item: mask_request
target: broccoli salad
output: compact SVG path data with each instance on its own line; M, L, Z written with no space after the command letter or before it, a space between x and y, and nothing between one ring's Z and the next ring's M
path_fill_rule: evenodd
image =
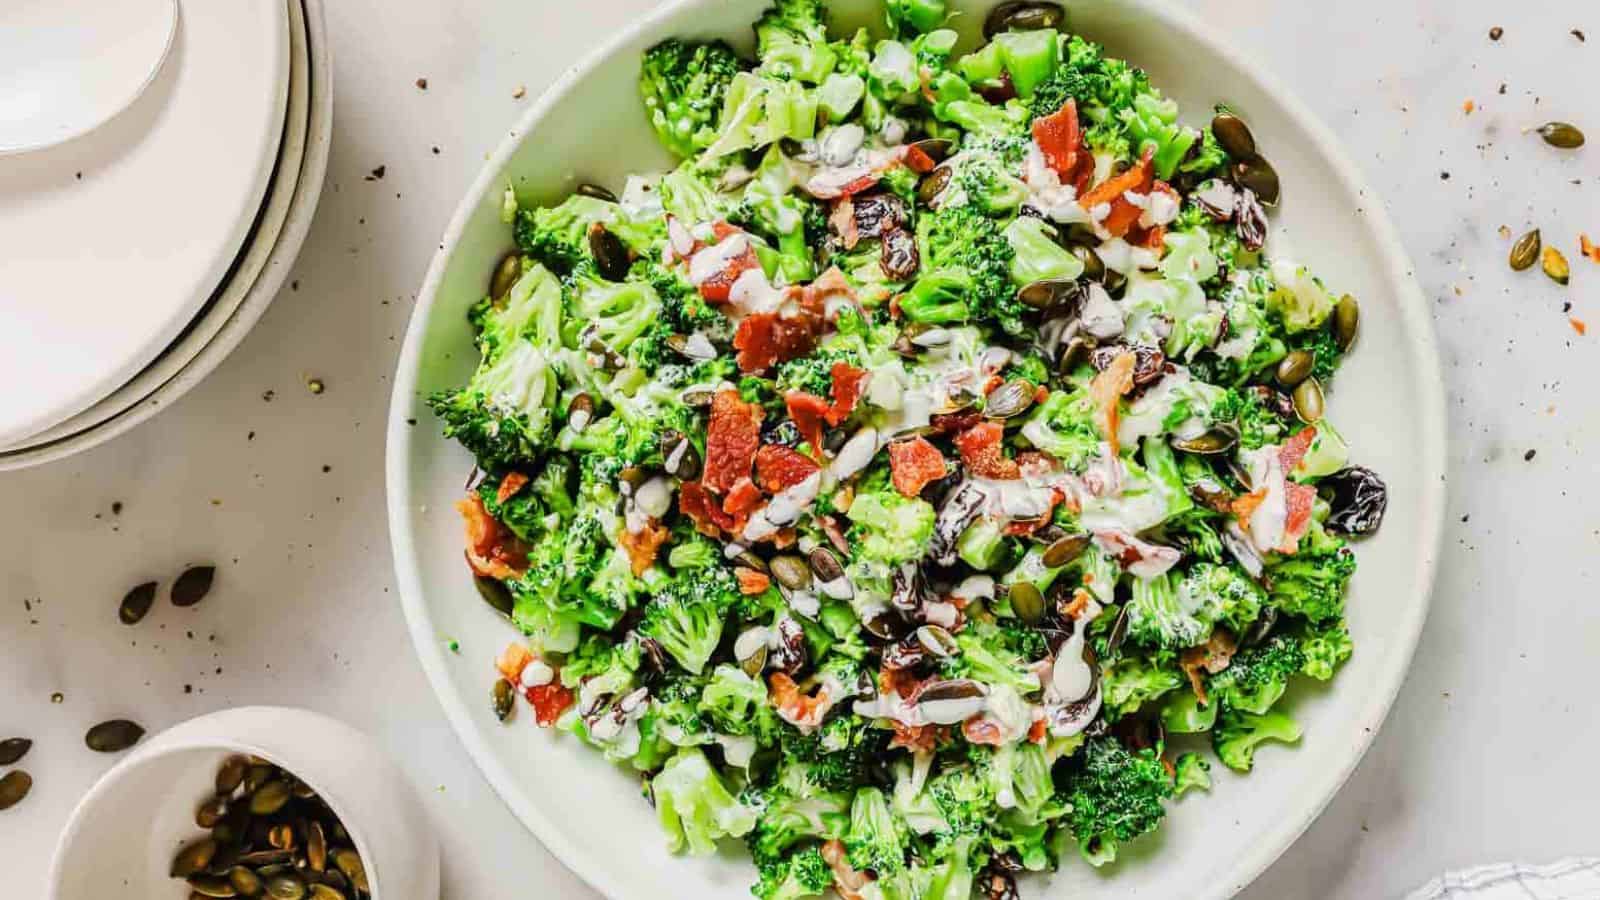
M699 855L739 838L755 861L757 897L784 900L835 891L848 900L1013 898L1022 873L1113 861L1123 845L1157 828L1176 795L1211 786L1210 760L1247 772L1264 743L1299 741L1301 729L1280 700L1295 679L1329 680L1352 651L1344 599L1355 564L1349 540L1379 527L1387 491L1324 416L1324 392L1355 339L1360 307L1295 262L1264 249L1279 179L1244 122L1227 108L1193 124L1135 67L1075 33L1054 3L1005 3L985 19L982 45L962 55L943 0L889 0L881 28L831 35L819 0L780 0L755 23L755 60L721 43L664 42L643 55L639 86L645 116L678 165L607 189L587 184L551 205L506 190L505 216L515 241L471 315L483 361L465 386L429 398L446 432L474 454L481 474L459 505L478 591L522 632L498 657L492 709L506 721L518 707L640 774L670 849Z

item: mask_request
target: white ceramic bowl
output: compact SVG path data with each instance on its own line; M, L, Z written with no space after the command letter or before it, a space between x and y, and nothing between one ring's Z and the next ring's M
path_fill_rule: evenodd
M195 808L210 796L217 767L230 754L252 754L266 759L297 776L326 800L349 833L365 866L376 900L437 900L439 893L439 856L435 834L413 786L373 740L343 723L305 710L274 707L245 707L216 712L189 720L142 742L93 786L71 815L52 861L49 879L49 900L92 900L113 897L183 900L189 893L183 882L168 877L170 862L179 846L204 834L193 822Z
M52 428L42 440L30 439L15 447L0 449L0 471L25 468L61 459L92 448L140 424L181 397L212 372L245 337L281 289L308 234L321 193L332 141L333 70L322 0L307 0L290 4L292 17L303 7L307 56L305 122L286 138L299 148L283 159L257 229L215 299L183 335L154 364L104 402L71 422L72 428ZM295 104L295 93L291 91L291 110Z
M1355 654L1329 689L1300 691L1287 701L1306 729L1300 746L1264 748L1247 778L1214 765L1215 789L1177 802L1159 834L1132 844L1117 865L1099 871L1067 858L1049 886L1025 885L1027 896L1220 898L1233 894L1257 875L1305 829L1349 775L1371 741L1401 684L1424 620L1440 535L1445 475L1442 385L1427 303L1412 281L1410 264L1377 196L1313 115L1223 39L1169 0L1079 0L1069 5L1071 27L1149 70L1155 82L1199 122L1218 101L1241 112L1283 178L1284 201L1273 217L1275 252L1289 248L1338 291L1350 291L1363 303L1362 335L1336 380L1328 409L1361 462L1383 473L1391 491L1382 533L1362 543L1349 601ZM722 37L750 51L751 26L766 0L689 0L657 10L574 67L535 104L489 161L448 227L422 286L396 376L388 440L388 487L391 536L400 592L418 654L453 725L489 780L524 823L575 872L612 898L746 898L753 871L738 851L700 860L670 857L652 811L639 798L637 781L570 737L495 722L484 699L492 655L514 635L477 597L461 558L460 524L451 506L473 461L441 436L422 400L431 392L463 383L477 361L465 312L482 295L493 264L511 245L510 229L499 220L500 192L509 180L528 199L557 200L580 179L620 188L624 174L667 165L639 107L635 82L640 51L667 36ZM837 28L877 22L880 0L832 0ZM988 3L959 0L967 47ZM465 652L447 655L436 637L457 638Z

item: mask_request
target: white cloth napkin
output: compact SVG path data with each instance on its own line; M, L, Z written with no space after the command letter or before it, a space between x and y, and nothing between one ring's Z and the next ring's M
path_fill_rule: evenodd
M1600 858L1572 858L1542 866L1532 866L1516 863L1498 863L1450 873L1434 879L1407 896L1406 900L1536 900L1600 900Z

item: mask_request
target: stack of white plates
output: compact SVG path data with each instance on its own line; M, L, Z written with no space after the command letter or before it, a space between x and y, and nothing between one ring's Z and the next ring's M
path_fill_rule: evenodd
M96 0L22 0L0 16L0 55L28 54L11 85L0 85L0 380L0 470L25 467L79 452L132 428L197 384L240 342L281 287L310 226L328 160L332 118L332 70L321 0L118 0L123 20L105 24L107 5ZM93 46L97 28L80 22L96 22L118 34L87 66L112 72L100 93L82 58L66 65L52 40L78 54ZM137 56L148 60L142 82L126 77ZM85 6L83 19L62 11Z

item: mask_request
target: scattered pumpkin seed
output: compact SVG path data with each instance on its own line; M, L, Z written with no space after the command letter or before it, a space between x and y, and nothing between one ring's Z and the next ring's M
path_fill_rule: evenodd
M1041 556L1041 561L1046 567L1053 568L1064 566L1076 559L1088 548L1091 539L1088 533L1066 535L1053 542L1046 548Z
M21 760L27 753L32 745L32 740L25 738L15 737L0 741L0 765L11 765Z
M209 866L218 848L218 843L212 838L206 837L187 844L178 851L172 861L169 873L173 878L184 878L202 871Z
M215 571L215 566L195 566L184 571L172 585L171 600L174 606L187 607L196 605L208 594L213 582Z
M1509 265L1515 271L1522 271L1531 267L1538 260L1542 245L1540 229L1533 229L1522 236L1513 244L1509 256Z
M1313 354L1305 350L1296 350L1287 354L1280 362L1276 369L1275 376L1279 383L1286 388L1293 388L1310 376L1315 360Z
M238 896L237 890L229 877L202 873L197 873L186 878L189 886L194 893L207 898L230 898Z
M576 190L578 194L613 203L619 202L617 196L607 188L591 183L585 182L579 184Z
M319 883L311 886L309 896L314 900L346 900L346 896L343 892L332 886L327 884Z
M1359 302L1351 294L1344 294L1335 306L1332 318L1335 341L1342 354L1349 352L1355 341L1358 333L1360 314Z
M1250 130L1244 121L1230 111L1222 110L1213 118L1211 125L1212 132L1218 143L1229 156L1235 159L1247 159L1256 155L1256 143Z
M298 875L290 872L275 875L266 881L266 894L274 900L301 900L306 896L307 888L305 881Z
M122 719L115 719L100 723L90 728L85 737L85 742L90 749L99 752L120 752L134 745L145 732L143 728L130 720Z
M247 897L255 897L260 895L264 888L262 880L256 873L243 866L236 865L229 869L228 877L238 896Z
M8 809L21 802L30 791L33 783L31 776L21 769L9 771L4 777L0 777L0 811Z
M327 845L324 831L321 823L314 820L306 825L306 858L308 866L315 872L321 873L326 870L327 856Z
M810 568L806 561L800 556L791 554L781 554L772 558L769 563L770 574L783 586L792 590L805 590L810 588L813 580Z
M984 414L990 418L1013 418L1020 415L1032 406L1037 389L1033 384L1021 379L1014 379L1001 384L988 394L985 401Z
M152 607L158 587L157 582L149 581L138 585L128 591L122 599L118 611L119 619L123 624L132 625L142 620Z
M200 828L212 829L222 822L227 812L227 798L220 796L216 796L207 800L198 807L195 816L195 822Z
M336 867L349 879L352 886L361 891L370 891L363 863L358 853L354 849L342 848L334 852L334 859Z
M1551 146L1563 149L1576 149L1584 145L1585 139L1583 132L1573 125L1565 122L1550 122L1536 129L1544 141Z
M498 301L506 297L521 275L521 261L520 252L512 251L504 256L496 267L490 282L489 295L493 300Z
M268 763L257 761L252 757L251 762L243 783L245 793L252 794L274 776L275 767Z
M1296 416L1308 424L1313 424L1322 418L1324 410L1324 394L1319 382L1312 376L1299 383L1292 393L1292 403Z
M1259 156L1238 160L1233 167L1234 178L1241 185L1253 191L1260 203L1268 207L1276 206L1280 196L1280 186L1279 177L1271 164Z
M492 711L499 721L504 722L508 720L514 709L515 692L511 684L504 679L498 679L492 687L491 698Z
M1065 11L1061 5L1048 2L1031 2L1027 0L1015 0L994 7L985 18L983 30L986 39L992 39L997 34L1010 31L1020 31L1058 29L1065 21Z
M1008 596L1013 612L1025 623L1033 624L1042 620L1045 606L1042 594L1034 584L1024 581L1011 585Z
M250 796L249 809L253 815L262 816L272 815L282 809L289 801L291 793L288 783L282 780L272 780L265 783Z
M242 756L234 755L225 759L218 769L214 783L216 794L224 796L230 795L243 783L248 767L248 761Z
M268 843L275 848L292 851L295 847L295 836L293 826L286 823L281 823L270 827L268 834Z
M1563 286L1568 285L1570 278L1570 268L1568 262L1562 253L1555 246L1547 246L1543 248L1542 259L1542 270L1550 279Z
M514 603L509 590L501 580L487 576L474 576L474 582L479 594L487 605L502 615L508 617L512 614Z
M1174 438L1169 441L1174 448L1192 454L1206 456L1220 455L1230 451L1238 444L1238 433L1230 429L1214 428L1194 438Z

